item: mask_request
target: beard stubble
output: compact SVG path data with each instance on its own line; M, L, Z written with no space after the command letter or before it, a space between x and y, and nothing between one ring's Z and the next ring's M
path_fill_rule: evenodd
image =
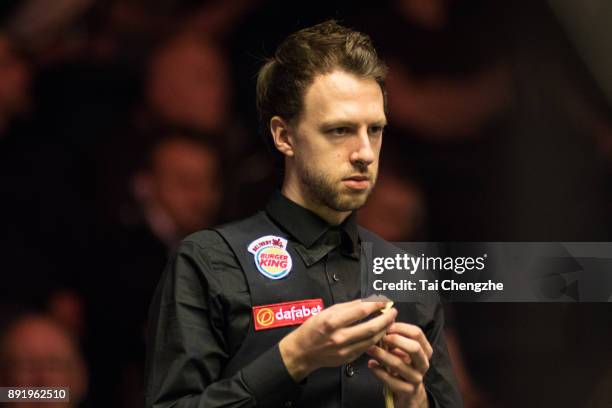
M363 166L355 165L352 173L345 175L345 177L350 176L356 173L370 177L370 187L364 191L353 190L348 188L343 188L342 183L333 179L330 175L318 172L304 161L297 160L298 173L300 180L311 200L318 204L339 212L352 211L362 207L373 190L376 180L376 174L367 171L367 167Z

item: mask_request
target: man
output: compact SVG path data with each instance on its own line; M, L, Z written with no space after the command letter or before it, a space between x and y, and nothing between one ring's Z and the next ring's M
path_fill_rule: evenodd
M133 177L132 192L139 205L145 223L156 239L170 249L174 249L184 236L212 225L220 210L222 192L220 153L217 143L210 137L178 129L163 137L153 145L143 168Z
M380 176L374 192L369 198L367 204L359 210L357 220L360 225L378 234L384 239L392 242L411 241L423 241L427 216L426 211L425 194L415 180L407 174L408 170L402 169L403 174L397 169L391 167L383 168L379 169Z
M231 83L225 57L212 43L194 35L181 33L173 37L156 51L149 65L145 91L150 109L159 117L170 123L181 124L206 133L226 133L229 122Z
M401 305L383 314L377 313L386 303L360 301L360 241L383 242L378 236L356 226L354 211L364 204L375 183L383 129L386 124L384 82L385 70L367 36L347 29L331 21L298 32L288 37L258 74L257 99L261 122L277 150L284 158L284 178L281 192L272 197L265 210L250 218L209 231L198 232L185 239L164 275L152 304L146 398L148 407L384 407L383 383L393 392L395 407L461 406L442 334L442 318L438 298ZM382 340L390 351L376 345Z
M19 408L34 408L38 407L57 408L64 408L77 407L86 395L88 386L88 371L79 350L74 341L58 323L48 317L41 315L24 315L13 321L0 336L0 387L69 387L69 402L56 402L43 401L0 404L0 406Z
M130 401L137 400L141 406L144 387L142 375L145 363L144 348L148 306L165 265L183 237L194 232L214 225L221 206L222 187L221 148L212 136L186 129L165 126L153 129L146 135L150 138L131 180L132 200L123 200L121 223L110 229L101 247L105 247L105 257L98 261L97 273L89 274L88 310L96 324L88 334L94 377L92 392L97 402L105 406L135 406ZM114 293L111 299L107 293Z
M29 110L30 102L30 92L31 72L30 68L26 62L16 54L10 41L6 36L0 33L0 139L4 137L4 134L8 129L14 119L24 115Z

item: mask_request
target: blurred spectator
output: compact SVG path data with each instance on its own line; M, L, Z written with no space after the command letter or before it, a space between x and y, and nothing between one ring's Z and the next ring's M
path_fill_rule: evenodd
M13 403L6 404L7 407L24 408L44 407L49 408L61 408L77 407L84 398L87 392L88 382L88 373L80 352L70 336L56 323L48 317L40 315L29 315L16 319L2 334L0 344L0 385L15 387L69 387L70 397L70 403L35 402Z
M418 135L435 140L445 141L477 135L495 118L508 107L510 98L510 77L502 65L493 66L463 79L441 78L417 79L398 61L391 59L389 76L389 98L390 116L397 126L416 131Z
M428 228L430 240L486 240L505 230L503 180L505 168L500 163L505 154L503 144L506 138L513 137L507 126L515 100L511 70L511 41L508 7L507 3L482 0L392 0L384 7L372 7L349 20L358 28L371 34L389 66L388 87L388 117L390 125L385 140L395 139L397 147L396 152L418 172L423 192L427 198ZM501 219L501 222L487 223L488 219Z
M222 196L221 167L221 158L217 149L204 141L174 132L155 145L149 154L146 167L140 170L133 178L132 191L137 201L145 221L152 233L169 248L173 248L186 235L212 225L218 215Z
M187 20L197 10L202 7L199 0L108 0L96 2L96 7L91 19L92 33L91 44L89 50L95 56L100 59L121 60L131 63L140 64L148 57L151 51L161 40L177 30L183 30Z
M235 217L247 215L267 199L267 193L273 190L276 175L269 157L265 152L254 125L248 130L243 123L243 117L234 111L233 91L235 79L231 77L233 69L221 47L223 30L219 24L227 19L237 18L236 12L242 13L244 4L238 1L235 9L229 5L227 10L218 5L212 8L217 15L211 17L215 22L215 32L205 31L201 25L206 16L203 12L197 15L191 26L173 36L154 53L149 63L145 86L146 110L136 121L138 127L153 120L180 127L186 127L201 132L218 136L223 142L225 149L225 159L237 164L233 167L233 181L226 191L229 198L223 214Z
M403 130L403 136L419 137L425 140L441 142L461 140L492 134L488 129L509 107L512 97L511 89L512 85L507 62L507 32L505 24L504 5L480 0L465 1L457 0L394 0L385 8L380 8L354 18L355 24L367 27L378 43L382 44L381 49L390 68L388 80L389 117L394 126Z
M464 355L455 332L452 329L446 328L445 333L448 350L460 391L463 398L464 408L492 408L499 405L493 404L480 387L474 382L466 365Z
M47 63L63 58L81 50L87 37L79 33L82 27L83 18L94 4L96 0L28 0L20 2L8 24L8 32L26 51L40 63Z
M209 40L190 34L179 34L163 45L152 57L146 87L146 95L151 109L164 120L172 124L185 126L205 132L221 132L228 123L229 119L231 88L227 62L221 50Z
M0 290L0 315L5 305L9 310L18 305L25 307L40 306L46 297L58 286L74 287L78 285L72 267L80 262L89 237L84 231L88 223L79 207L80 200L69 178L73 170L62 146L57 143L53 130L43 124L37 110L39 101L34 97L31 86L35 72L34 64L12 38L0 34L0 226L0 257L3 261L4 284Z
M45 267L47 271L54 270L51 260L51 255L47 249L35 244L28 239L28 234L40 232L48 222L37 222L38 197L40 180L33 164L40 157L31 148L31 138L30 109L32 104L30 90L32 75L31 66L17 50L14 41L0 32L0 234L0 257L3 263L2 269L4 282L0 287L0 320L11 311L26 306L34 299L42 299L50 283L41 270Z
M11 42L8 37L0 33L0 140L8 130L11 123L16 117L22 116L28 111L31 104L30 92L31 74L30 68L27 62L16 53Z
M398 0L395 6L400 16L431 45L430 52L421 49L429 63L440 64L445 58L454 57L463 61L467 69L460 75L456 75L450 70L444 73L440 65L427 72L418 73L419 67L411 63L415 56L409 54L416 49L407 50L403 58L399 54L391 56L389 63L390 67L389 80L389 101L390 115L395 125L414 131L433 140L445 140L478 135L489 122L508 106L511 96L508 68L500 61L495 59L479 64L477 59L470 60L470 50L473 46L464 40L472 30L465 25L474 9L472 5L461 4L461 1L439 0ZM476 22L482 25L489 24L482 12L491 14L491 8L477 8L480 18ZM440 42L446 42L446 47L459 47L453 52L440 46ZM457 69L457 61L447 61L453 68ZM453 44L458 33L461 42ZM469 55L452 55L465 53ZM486 53L491 51L482 49Z
M449 0L402 0L398 2L397 7L404 17L416 24L431 30L439 29L445 26L448 22L449 15L448 4Z
M49 314L64 330L75 341L81 341L84 333L85 325L85 316L84 303L79 293L73 290L67 289L59 289L52 293L47 301L47 309Z
M7 24L7 32L41 65L56 64L76 59L109 60L125 60L138 63L159 39L171 32L178 26L182 26L184 17L200 6L193 0L178 0L170 2L161 0L23 0L15 7Z
M189 29L216 39L220 39L230 34L235 30L237 26L243 22L245 16L254 9L266 4L266 0L233 0L229 1L214 1L203 4L200 8L188 21Z
M91 277L91 293L88 297L91 319L96 325L89 328L89 337L93 358L92 364L96 388L91 390L96 399L109 406L133 407L134 400L142 405L142 373L144 369L144 337L148 308L155 288L170 254L174 248L185 235L213 225L217 222L223 196L223 164L219 142L215 136L206 136L196 132L172 128L161 130L158 138L149 142L149 148L144 150L142 162L131 179L131 200L122 207L121 224L112 230L100 245L104 250L104 254Z
M359 224L371 230L391 242L416 241L428 241L425 228L427 224L426 201L423 192L408 171L404 169L403 174L398 170L399 166L383 154L381 166L376 186L366 205L358 211ZM465 408L474 408L493 407L472 378L466 366L463 353L456 335L452 330L446 330L447 342L450 356L464 402Z
M423 192L412 178L406 176L396 171L391 171L383 164L374 190L365 206L358 211L358 220L361 225L378 234L390 242L413 241L423 240L426 215L426 206ZM386 161L383 156L382 161Z

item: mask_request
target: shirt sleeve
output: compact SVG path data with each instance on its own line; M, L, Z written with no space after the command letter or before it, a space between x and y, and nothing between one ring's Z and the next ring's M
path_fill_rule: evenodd
M283 362L277 344L229 378L221 378L222 369L229 358L221 324L224 320L220 302L207 272L213 266L204 249L191 242L184 242L170 261L158 286L150 310L145 383L147 408L218 407L252 407L266 403L271 398L285 400L297 400L303 387L296 383L289 374Z
M444 335L444 316L443 309L438 297L436 297L436 301L433 306L433 317L424 331L433 349L433 353L430 363L430 367L425 376L424 381L425 388L428 396L429 406L432 408L463 408L463 402L456 381L448 352Z

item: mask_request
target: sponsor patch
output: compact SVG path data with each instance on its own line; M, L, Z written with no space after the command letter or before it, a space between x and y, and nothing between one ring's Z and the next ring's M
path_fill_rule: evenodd
M257 306L253 307L254 326L256 331L281 327L301 324L309 318L320 313L324 307L323 301L320 299L312 299Z
M288 275L292 267L292 260L291 256L287 250L287 240L281 237L269 235L258 238L248 245L248 251L253 254L256 267L260 273L271 279L281 279Z

